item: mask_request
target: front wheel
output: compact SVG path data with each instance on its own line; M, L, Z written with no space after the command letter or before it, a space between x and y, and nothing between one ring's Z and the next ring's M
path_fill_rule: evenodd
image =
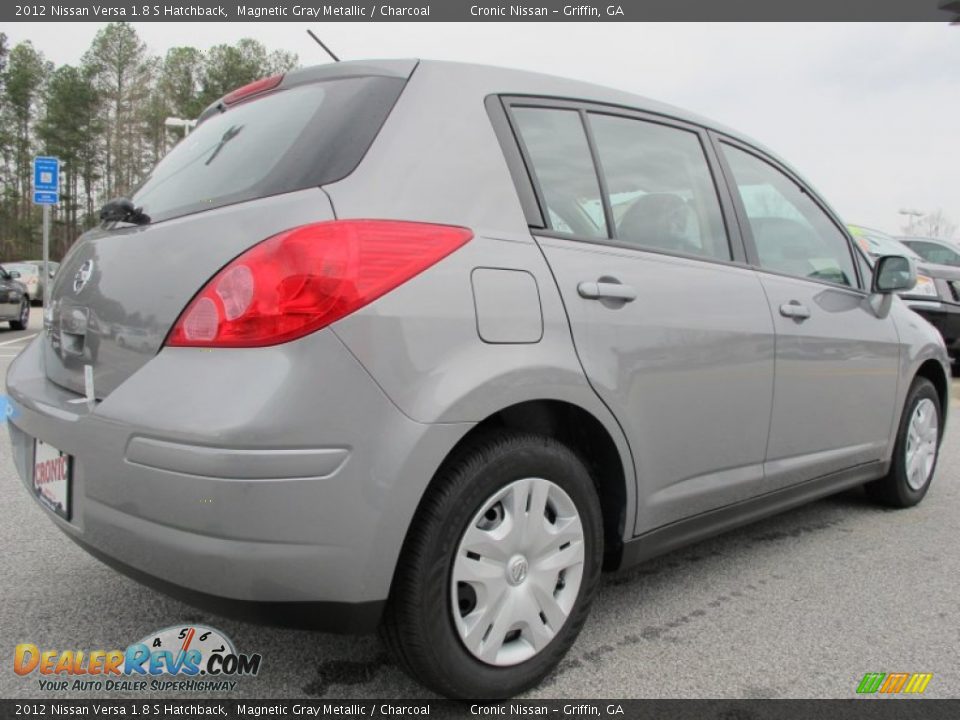
M603 548L602 521L598 498L590 476L579 457L552 438L521 434L501 434L476 444L456 462L441 471L414 518L402 552L381 635L404 669L430 688L448 697L484 699L510 697L537 684L556 666L573 643L586 618L599 579Z
M918 376L914 381L908 393L895 444L890 470L887 476L866 485L867 491L873 498L886 505L903 508L913 506L920 502L928 491L936 466L942 430L942 415L939 396L931 381Z
M11 320L9 324L13 330L23 330L27 329L30 311L30 301L25 297L21 302L21 304L17 320Z

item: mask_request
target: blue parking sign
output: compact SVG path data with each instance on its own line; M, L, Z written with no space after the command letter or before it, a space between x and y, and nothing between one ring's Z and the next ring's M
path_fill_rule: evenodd
M59 159L54 157L40 156L34 158L33 169L33 203L38 204L57 204L59 200Z

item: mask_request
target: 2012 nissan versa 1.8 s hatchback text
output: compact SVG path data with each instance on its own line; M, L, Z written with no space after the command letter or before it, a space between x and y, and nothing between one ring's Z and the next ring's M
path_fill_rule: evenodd
M10 427L17 471L60 529L95 556L150 585L218 610L350 632L378 628L403 667L433 689L448 696L505 697L533 686L561 660L583 624L602 568L620 568L725 529L858 484L886 504L904 507L920 502L932 481L948 403L947 358L938 333L892 294L911 285L916 274L906 258L885 256L871 269L835 215L791 169L743 136L672 107L592 85L509 70L435 62L387 61L318 67L260 81L219 100L129 199L109 204L104 224L76 242L55 281L43 331L11 365L6 382L15 410Z

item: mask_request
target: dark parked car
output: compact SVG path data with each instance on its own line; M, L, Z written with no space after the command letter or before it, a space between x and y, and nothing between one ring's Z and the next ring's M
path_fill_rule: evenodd
M16 262L14 263L3 263L2 268L9 273L16 273L18 280L23 287L30 303L37 304L42 300L42 272L34 265L27 262Z
M913 258L918 265L917 284L912 290L901 294L908 306L926 319L939 330L944 340L956 373L960 367L960 292L960 254L947 242L923 238L897 239L877 230L855 225L848 225L848 229L862 249L872 256L892 254L900 254ZM937 262L954 259L947 253L953 253L958 262Z
M25 287L31 303L35 305L42 305L47 281L43 274L43 260L26 260L13 263L6 263L2 266L8 271L15 271L19 273L21 282ZM48 279L54 278L59 268L59 262L49 261Z
M19 271L8 271L0 265L0 321L8 321L12 330L25 330L29 319L30 303L24 284L20 281Z

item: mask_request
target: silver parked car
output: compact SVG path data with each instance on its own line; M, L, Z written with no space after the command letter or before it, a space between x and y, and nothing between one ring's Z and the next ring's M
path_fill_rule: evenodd
M879 501L901 508L920 502L931 484L949 402L947 357L939 334L894 295L916 281L908 259L884 255L872 269L834 213L791 168L741 134L658 102L587 84L508 70L433 61L342 62L260 81L218 100L132 196L104 207L104 223L75 244L57 276L43 333L11 364L6 383L16 410L10 425L17 471L59 528L93 555L149 585L223 612L344 631L377 629L403 667L437 692L456 697L507 697L535 685L559 662L584 624L602 569L620 569L740 524L861 484Z
M54 278L59 268L59 263L54 261L48 261L48 269L47 271L48 277L44 278L43 270L44 266L43 260L29 260L24 262L37 268L38 276L39 274L38 294L35 300L35 304L42 304L45 290L48 280Z

